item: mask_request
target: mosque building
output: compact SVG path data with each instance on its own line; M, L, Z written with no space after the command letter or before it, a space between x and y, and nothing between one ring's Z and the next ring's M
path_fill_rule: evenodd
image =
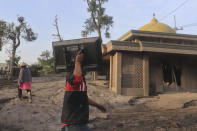
M160 23L154 16L150 23L143 26L137 30L131 30L116 40L112 40L105 45L103 52L103 59L109 61L109 88L115 93L123 95L144 96L154 95L158 93L173 92L197 92L197 35L179 34L173 29L169 26L163 23Z

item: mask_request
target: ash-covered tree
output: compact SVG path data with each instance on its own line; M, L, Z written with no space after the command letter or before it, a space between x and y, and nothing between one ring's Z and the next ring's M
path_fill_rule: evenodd
M42 59L46 61L48 61L50 58L50 51L46 50L47 51L43 51L40 56L41 56Z
M14 62L13 66L18 67L19 66L19 62L21 58L20 56L15 55ZM10 59L5 61L7 62L5 63L10 64Z
M87 10L90 14L90 18L86 19L85 23L84 30L81 32L83 37L88 37L86 36L91 34L91 33L96 31L97 32L99 37L102 39L102 30L105 30L105 34L104 32L106 38L110 38L109 28L113 26L113 17L105 14L105 8L103 6L105 2L108 2L108 0L86 0L88 6Z
M14 60L16 53L17 48L19 47L21 43L21 39L23 39L30 42L36 40L37 38L37 34L33 32L32 28L28 25L24 18L24 17L19 16L17 20L18 22L17 26L15 23L11 23L7 25L6 36L9 41L10 42L12 47L12 51L10 60L10 64L9 79L12 79L13 75L13 70Z
M38 59L38 63L42 68L40 72L42 74L47 74L55 72L54 71L54 58L51 54L50 51L46 50L47 51L43 51Z
M60 34L58 23L58 16L56 14L53 26L55 26L57 33L58 34L54 34L52 35L60 41L63 41L63 39L61 35Z
M0 20L0 52L2 48L2 46L3 46L6 33L7 25L6 27L6 22L2 20Z

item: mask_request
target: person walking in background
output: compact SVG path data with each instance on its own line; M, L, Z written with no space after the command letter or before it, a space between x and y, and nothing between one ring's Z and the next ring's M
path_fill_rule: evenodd
M90 99L87 95L87 88L85 78L82 72L82 65L84 57L84 53L83 55L82 51L79 51L75 59L75 65L74 70L66 79L66 83L64 99L62 113L61 119L62 125L62 131L90 131L90 130L87 125L89 117L89 105L97 107L97 108L103 112L106 112L106 110L103 105L101 105L97 103Z
M21 101L23 97L22 94L22 90L26 90L28 94L28 99L29 103L32 103L32 99L31 92L32 88L31 86L32 78L30 70L28 68L26 63L22 62L20 65L20 69L21 67L18 79L18 96Z

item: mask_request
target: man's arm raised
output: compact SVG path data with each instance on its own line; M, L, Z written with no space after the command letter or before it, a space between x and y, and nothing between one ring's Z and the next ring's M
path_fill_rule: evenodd
M73 74L76 76L82 76L82 71L81 64L83 60L84 55L80 52L82 51L79 51L77 54L75 61L75 66Z

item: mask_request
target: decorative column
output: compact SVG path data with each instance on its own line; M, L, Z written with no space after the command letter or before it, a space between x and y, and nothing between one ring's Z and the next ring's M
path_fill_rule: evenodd
M116 52L115 56L114 54L115 59L114 64L116 64L115 72L113 72L115 76L115 86L116 90L115 90L117 94L121 94L121 82L122 76L121 78L122 70L121 72L122 66L121 68L122 64L122 53L118 52Z
M143 57L143 82L144 96L149 96L149 57L145 55Z
M110 76L109 81L110 79L109 88L111 91L113 87L112 88L113 84L112 85L113 81L113 57L114 56L110 55Z

